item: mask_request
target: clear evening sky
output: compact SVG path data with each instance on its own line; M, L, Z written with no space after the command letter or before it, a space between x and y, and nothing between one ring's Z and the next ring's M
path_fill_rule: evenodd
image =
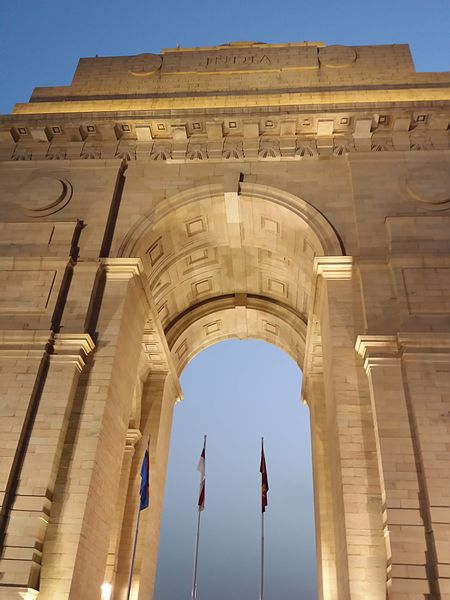
M265 570L265 596L267 600L312 600L315 596L315 553L309 417L309 410L300 403L301 371L292 359L276 347L257 340L229 340L216 345L197 355L185 369L181 378L185 399L175 410L165 503L155 600L188 600L191 583L199 476L195 469L201 450L204 432L208 434L206 468L206 503L202 518L198 584L198 600L257 600L259 580L260 492L261 480L259 471L260 438L263 434L269 484L268 503L265 518L266 553Z
M258 593L259 493L259 437L264 434L270 488L266 522L267 534L266 600L315 600L314 549L311 468L308 409L300 405L301 373L291 359L277 349L261 342L232 340L210 348L194 358L182 374L185 401L176 407L170 456L155 600L188 600L192 573L198 479L196 468L204 433L208 433L206 508L203 517L199 572L199 600L256 600ZM450 69L450 6L448 0L380 0L376 2L349 0L323 2L291 0L250 0L153 2L140 0L20 0L0 3L0 115L10 112L14 103L27 101L34 86L68 85L80 57L124 55L158 51L166 47L214 45L232 41L251 40L276 43L310 40L353 45L410 43L417 70L442 71Z

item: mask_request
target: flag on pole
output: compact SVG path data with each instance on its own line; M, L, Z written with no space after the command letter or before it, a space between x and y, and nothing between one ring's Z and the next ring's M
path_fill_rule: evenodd
M204 509L205 499L205 469L206 447L206 441L207 437L205 434L203 447L198 464L197 468L200 473L200 487L198 501L198 507L197 528L195 548L192 587L191 600L197 600L197 581L198 559L199 551L200 529L200 522L201 514Z
M204 444L198 464L197 469L200 474L200 485L198 501L198 510L203 512L205 503L205 473L206 443L206 439Z
M134 567L136 552L140 518L141 511L149 506L149 442L148 440L147 448L144 455L140 473L141 477L140 486L140 502L136 522L136 526L129 572L126 600L130 600L131 591Z
M146 509L149 505L149 453L147 447L142 463L140 475L141 475L140 490L140 510Z
M261 447L261 460L260 464L261 482L261 504L262 512L264 513L266 508L268 504L268 500L267 496L269 488L267 473L264 451L263 441Z

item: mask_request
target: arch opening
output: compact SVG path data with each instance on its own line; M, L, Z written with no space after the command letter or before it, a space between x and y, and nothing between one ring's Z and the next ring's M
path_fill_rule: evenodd
M151 558L138 546L141 577L137 577L140 597L152 592L159 541L159 531L172 417L170 398L180 398L178 378L190 361L204 350L232 338L262 340L283 351L302 369L315 376L322 370L320 331L314 309L316 286L316 258L343 254L343 246L331 225L317 210L299 198L267 186L240 183L237 191L227 191L227 181L183 192L159 204L156 210L151 210L133 226L116 253L122 258L140 259L143 267L141 278L150 306L150 315L144 331L142 363L147 375L142 398L141 430L150 432L157 471L157 505L145 520L152 549ZM312 444L315 498L317 589L318 598L332 598L335 586L333 514L323 428L324 406L311 404ZM139 463L134 459L128 504L132 500L138 481ZM122 525L121 553L124 557L130 544L129 523ZM126 561L119 558L118 566L123 572L117 580L123 586ZM309 401L311 387L309 383L302 388L302 397ZM313 394L316 399L323 397L321 388ZM300 401L300 385L295 400Z
M266 515L266 592L269 597L282 597L286 600L317 598L316 584L311 444L308 408L300 404L301 371L292 359L279 349L263 341L230 339L212 346L196 355L183 370L181 377L185 400L175 408L154 600L172 597L186 597L190 587L195 528L198 475L196 468L204 433L208 434L207 459L207 490L205 511L202 515L202 529L199 571L199 586L202 596L223 600L233 597L237 600L256 596L258 591L260 494L259 454L260 435L264 435L269 482L269 504Z

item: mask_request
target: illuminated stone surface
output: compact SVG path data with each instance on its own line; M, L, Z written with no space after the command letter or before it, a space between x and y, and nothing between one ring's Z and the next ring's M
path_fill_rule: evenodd
M182 397L177 376L197 351L228 337L255 337L274 343L290 354L303 370L303 398L311 409L319 600L450 600L450 261L449 166L450 73L416 73L407 46L329 47L316 43L273 45L245 42L209 48L164 50L161 55L82 59L70 87L36 88L30 101L0 119L0 480L1 520L0 600L37 597L41 600L99 600L103 583L112 584L111 600L124 600L137 503L139 468L147 438L151 435L152 486L150 508L142 514L133 598L143 600L152 596L173 404Z

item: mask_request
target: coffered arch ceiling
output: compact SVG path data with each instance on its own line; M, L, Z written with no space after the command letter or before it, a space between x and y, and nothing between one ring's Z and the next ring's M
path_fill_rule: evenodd
M280 346L302 367L303 362L307 322L313 297L313 263L316 256L343 254L342 244L332 227L318 211L301 199L276 189L261 185L241 183L234 188L225 182L182 192L140 219L124 241L119 255L140 257L144 265L146 281L154 301L179 373L196 353L215 342L232 337L259 338Z

